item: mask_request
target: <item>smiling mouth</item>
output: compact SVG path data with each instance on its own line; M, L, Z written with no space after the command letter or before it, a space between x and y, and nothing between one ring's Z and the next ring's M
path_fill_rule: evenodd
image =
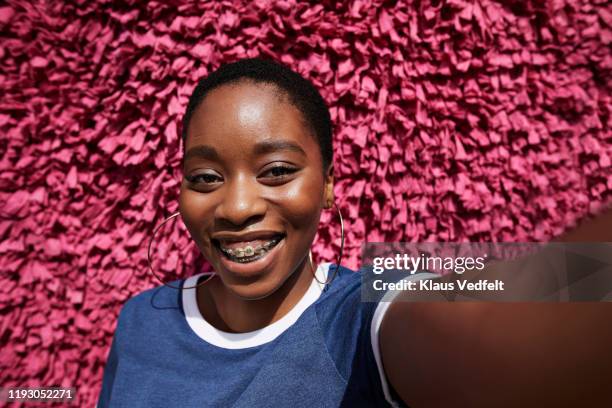
M215 246L222 255L224 257L232 262L241 263L248 263L256 261L263 258L286 237L280 234L269 239L261 240L256 240L244 242L230 242L214 239L212 240Z

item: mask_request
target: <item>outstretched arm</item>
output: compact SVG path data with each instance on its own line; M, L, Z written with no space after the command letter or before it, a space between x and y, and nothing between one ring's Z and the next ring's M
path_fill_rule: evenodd
M407 404L414 407L464 406L468 407L535 406L541 407L582 406L612 406L612 391L610 387L612 375L612 303L420 303L396 301L388 309L380 330L380 345L384 369L390 383ZM563 237L561 241L612 241L612 210L583 224Z

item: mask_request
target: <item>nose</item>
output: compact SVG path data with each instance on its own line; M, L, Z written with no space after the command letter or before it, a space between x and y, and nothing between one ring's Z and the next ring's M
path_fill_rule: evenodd
M224 188L222 200L215 210L215 215L216 221L229 223L233 226L242 226L251 222L255 222L263 217L267 209L267 204L261 195L261 191L259 183L246 175L242 175L226 181Z

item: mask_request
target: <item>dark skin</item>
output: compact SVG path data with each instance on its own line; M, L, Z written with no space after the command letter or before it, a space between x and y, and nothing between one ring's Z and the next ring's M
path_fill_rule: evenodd
M313 279L308 253L316 233L322 209L331 207L333 202L333 168L324 169L318 143L302 115L275 86L244 81L235 84L224 85L210 92L196 111L189 125L185 144L184 175L178 207L191 236L218 275L196 291L201 314L215 327L226 332L248 332L262 328L283 317L303 296ZM585 406L585 396L603 398L606 379L612 378L610 355L612 335L609 304L558 304L420 303L396 302L391 305L381 328L380 343L385 373L393 387L407 404L417 407L460 406ZM273 260L260 268L241 269L225 262L214 244L215 238L245 234L254 231L273 231L286 235ZM592 222L566 236L566 240L611 240L608 234L593 234ZM612 232L612 216L602 219Z
M588 302L580 303L438 303L394 302L389 308L381 326L380 343L384 367L394 388L406 402L415 407L512 407L523 406L546 407L597 407L612 406L610 383L612 376L612 304ZM595 218L582 223L559 238L559 242L612 242L612 211L608 210ZM500 265L502 271L518 271L516 261ZM542 271L537 268L531 271L535 286ZM494 268L489 267L484 274L495 273Z
M307 256L316 232L322 210L333 203L333 176L331 165L324 174L322 160L317 141L297 108L274 86L243 81L237 84L224 85L211 91L198 107L189 125L185 147L184 174L179 203L181 215L192 237L201 251L217 272L217 277L197 290L198 303L203 316L219 329L232 332L249 332L263 327L281 318L299 301L311 284L313 273ZM271 264L259 270L239 271L236 265L227 266L213 243L216 238L240 236L264 231L278 232L285 235Z

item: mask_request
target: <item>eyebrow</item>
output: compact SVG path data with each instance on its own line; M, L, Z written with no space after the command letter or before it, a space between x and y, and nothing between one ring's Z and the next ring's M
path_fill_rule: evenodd
M284 150L293 151L302 154L303 156L307 156L304 150L297 144L291 141L283 140L272 140L257 143L253 150L256 155L262 155ZM184 161L194 157L198 157L210 160L220 160L219 154L214 147L206 145L198 145L187 150L184 157Z
M189 159L193 157L199 157L210 160L218 160L219 156L215 148L205 145L198 145L187 150L185 154L184 159L185 160Z
M261 155L285 150L292 151L302 154L303 156L307 156L305 152L299 145L294 142L285 140L271 140L257 143L254 148L254 153L257 155Z

